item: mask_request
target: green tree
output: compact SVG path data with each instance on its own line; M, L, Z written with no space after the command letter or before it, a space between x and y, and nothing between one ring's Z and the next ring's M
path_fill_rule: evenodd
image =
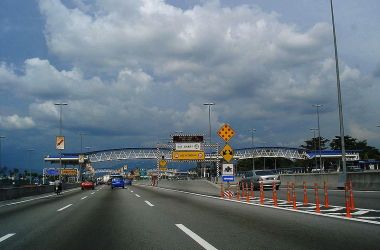
M348 150L360 150L359 154L361 159L380 159L380 153L378 149L374 147L367 145L367 140L364 140L360 141L357 139L350 136L344 136L345 144L345 149ZM331 141L330 146L332 149L337 150L341 150L341 143L340 136L335 136L335 138Z
M317 138L312 138L303 142L305 142L305 145L300 145L300 147L310 151L315 150L319 150L321 147L321 150L324 150L328 148L326 145L329 141L330 140L323 137L322 136L320 140L321 146L319 149L319 137L315 137Z

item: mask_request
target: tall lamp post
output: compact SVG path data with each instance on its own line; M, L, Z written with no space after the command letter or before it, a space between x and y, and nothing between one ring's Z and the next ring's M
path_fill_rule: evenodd
M318 130L318 136L319 152L319 158L320 170L322 173L322 168L321 151L321 142L320 127L319 110L319 108L323 106L324 105L319 104L315 104L311 106L316 107L317 120Z
M0 168L2 168L2 147L1 140L6 138L6 136L0 136Z
M32 148L28 149L27 148L28 156L29 172L30 182L29 180L30 185L32 182L31 163L30 164L31 160L31 153L36 150Z
M211 102L210 103L206 103L202 104L209 107L208 108L209 113L208 111L209 123L209 139L210 147L212 143L211 134L211 106L215 105L215 103L211 103ZM204 178L206 175L206 169L204 169Z
M254 149L253 150L254 144L254 132L257 130L253 128L248 131L251 132L251 136L252 142L251 140L252 144L252 171L253 171L255 170L254 157L253 153Z
M58 106L60 107L60 111L59 128L59 136L62 136L62 108L63 106L67 106L69 104L65 103L55 103L54 105ZM61 177L62 161L62 150L59 150L59 154L60 168L61 168L59 172L59 178L61 181L62 175Z
M343 175L342 176L339 185L339 189L340 188L344 187L344 183L346 183L347 176L346 159L346 155L344 137L344 124L343 115L342 100L340 83L339 68L338 54L337 47L336 35L335 26L334 13L333 8L333 4L332 0L330 0L330 6L332 22L333 29L333 33L334 49L335 59L337 86L338 103L339 113L340 135L341 139L342 155Z
M209 113L208 111L209 123L209 138L210 144L212 143L211 138L211 106L215 105L215 103L205 103L202 105L208 106L208 109Z
M80 133L80 152L83 157L83 136L88 135L87 133ZM82 168L81 164L83 163L78 163L79 167L78 181L79 180L81 179L81 172Z
M316 136L315 131L319 130L316 128L310 128L311 131L313 131L313 136L314 134L313 140L314 144L315 158L315 167L317 170L317 160L316 153L317 149L316 142Z

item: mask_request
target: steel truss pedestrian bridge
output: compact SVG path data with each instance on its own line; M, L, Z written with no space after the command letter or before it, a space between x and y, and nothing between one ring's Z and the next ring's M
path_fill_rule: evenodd
M172 161L172 149L169 147L150 147L146 148L126 148L112 149L88 152L83 153L87 161L93 163L109 161L125 160L144 159L158 160L163 158L168 161ZM315 157L320 157L318 151L310 152L300 148L284 147L255 147L251 148L234 149L234 159L238 160L242 159L257 158L283 158L291 160L301 160L312 159ZM216 146L212 153L206 153L205 157L205 161L217 161L222 158L218 153L219 150L215 150ZM321 158L336 157L341 157L341 151L333 151L330 150L326 151L321 151ZM356 151L347 151L346 156L347 160L359 160L359 153ZM60 157L51 157L47 156L44 161L58 161ZM61 160L65 162L65 153ZM70 154L71 157L74 154Z

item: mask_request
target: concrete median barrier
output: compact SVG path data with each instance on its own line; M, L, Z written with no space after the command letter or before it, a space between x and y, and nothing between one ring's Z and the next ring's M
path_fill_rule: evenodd
M281 175L282 188L288 182L295 183L295 186L299 188L303 187L304 180L309 188L310 187L317 183L319 187L323 187L325 181L328 185L328 189L335 189L338 185L338 180L340 173L316 173L312 174L308 173L309 174L291 174ZM353 188L355 190L380 190L380 171L366 172L348 173L347 176L352 182Z
M54 192L54 186L52 185L45 185L39 186L35 185L31 185L29 186L19 187L1 188L0 191L0 201L9 200L18 198L31 196ZM64 184L63 186L63 190L75 188L80 186L80 184L78 183L75 183L71 184Z

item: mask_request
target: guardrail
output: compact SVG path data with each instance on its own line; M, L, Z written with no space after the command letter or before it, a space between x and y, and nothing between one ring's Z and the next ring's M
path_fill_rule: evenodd
M53 193L54 191L54 185L43 185L39 186L37 185L34 185L30 186L18 187L4 188L0 188L0 201L9 200L24 197L48 193ZM63 188L64 189L62 190L75 188L81 186L79 185L81 184L77 183L72 184L64 183Z

